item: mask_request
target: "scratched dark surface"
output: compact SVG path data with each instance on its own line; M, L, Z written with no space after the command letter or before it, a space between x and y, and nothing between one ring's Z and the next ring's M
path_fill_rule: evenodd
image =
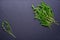
M10 23L13 33L16 37L16 40L60 40L60 25L56 25L54 24L52 25L50 31L49 29L44 27L40 25L38 21L34 19L34 15L31 7L32 3L36 6L38 6L36 5L41 3L41 0L0 0L0 40L15 40L12 36L2 30L1 25L2 20L8 20ZM45 2L51 6L53 10L55 15L55 19L58 21L60 21L60 0L45 0Z

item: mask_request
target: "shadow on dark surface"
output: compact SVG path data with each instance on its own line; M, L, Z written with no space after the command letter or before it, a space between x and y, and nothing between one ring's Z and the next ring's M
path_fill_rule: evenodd
M60 27L56 25L52 25L52 30L48 30L50 29L44 27L39 24L39 22L34 19L34 16L31 6L33 2L35 6L41 2L41 0L36 1L38 0L0 0L0 18L1 20L6 19L10 22L12 29L13 32L16 36L16 40L56 40L60 40L60 34L59 30L60 32ZM51 6L53 10L55 15L55 19L58 21L60 21L59 16L60 18L60 1L56 0L46 0L45 2ZM9 35L1 29L1 30L0 31L0 40L15 40L12 36ZM1 24L0 23L0 28L1 28ZM1 21L0 20L0 22L1 22Z

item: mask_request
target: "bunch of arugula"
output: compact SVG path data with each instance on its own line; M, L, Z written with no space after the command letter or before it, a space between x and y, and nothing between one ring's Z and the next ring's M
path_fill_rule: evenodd
M35 8L33 4L32 3L32 8L34 12L34 18L38 20L41 24L42 25L46 27L49 27L49 29L52 24L52 23L59 24L57 23L56 22L54 18L54 14L51 7L47 5L43 0L41 3L41 4L36 7Z

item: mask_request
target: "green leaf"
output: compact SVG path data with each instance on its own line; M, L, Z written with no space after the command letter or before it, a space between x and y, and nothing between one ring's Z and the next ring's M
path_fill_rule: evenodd
M14 34L12 33L11 28L11 27L8 21L4 20L2 23L2 26L3 30L15 38L16 38Z

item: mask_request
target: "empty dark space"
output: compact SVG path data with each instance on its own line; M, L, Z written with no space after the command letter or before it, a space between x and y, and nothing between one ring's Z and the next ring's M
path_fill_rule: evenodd
M41 3L42 0L0 0L0 40L60 40L60 25L53 24L51 27L51 29L49 29L40 25L38 21L34 19L34 16L33 11L31 7L32 3L36 6ZM50 6L51 6L52 9L55 15L55 20L59 22L60 22L60 0L43 0ZM16 39L15 39L10 35L2 30L1 25L2 20L8 20L11 26L11 28L13 33L16 37Z

